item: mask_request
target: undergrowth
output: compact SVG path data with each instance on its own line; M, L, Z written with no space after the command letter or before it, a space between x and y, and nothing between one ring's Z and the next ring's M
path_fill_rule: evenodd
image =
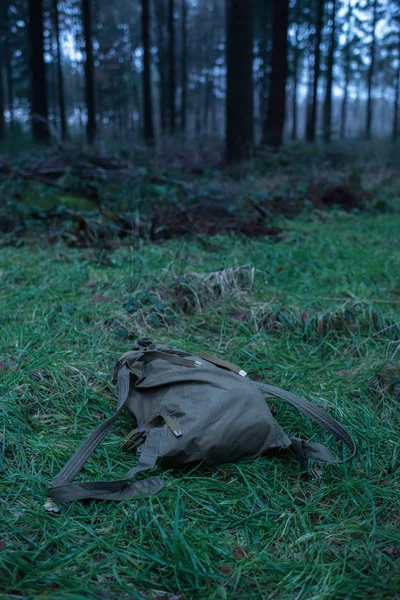
M91 248L78 249L31 239L19 247L2 247L0 258L1 287L0 292L1 461L0 592L4 598L79 599L83 598L184 599L300 599L309 600L382 598L394 600L399 589L400 524L399 495L399 283L400 259L397 223L392 216L332 215L322 222L292 221L281 240L214 236L206 246L199 241L173 240L162 245L134 243L108 252ZM239 364L252 376L307 396L345 424L358 443L358 455L351 464L323 466L320 478L303 479L294 460L265 458L213 468L202 465L181 471L158 471L166 486L156 497L118 503L88 501L63 505L59 514L44 511L48 483L90 431L114 412L116 391L111 383L113 362L131 346L137 334L147 334L159 341L195 352L203 349ZM126 413L87 465L81 479L116 478L132 466L136 458L121 451L124 436L131 428L131 419ZM340 454L340 449L328 435L280 401L274 401L279 421L288 434L324 442ZM225 270L251 265L245 272Z

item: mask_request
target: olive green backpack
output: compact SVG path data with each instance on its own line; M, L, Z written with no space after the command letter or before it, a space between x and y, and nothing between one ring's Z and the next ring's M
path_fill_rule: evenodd
M55 504L87 498L120 500L157 493L164 484L158 476L130 482L137 473L154 468L159 457L165 465L180 466L201 461L211 465L251 459L264 455L274 455L285 450L293 451L300 459L302 466L306 467L308 459L337 463L345 462L355 457L355 443L347 431L335 420L318 407L308 401L277 387L250 380L239 367L202 352L198 356L167 346L152 343L147 337L137 340L133 350L123 355L116 365L114 381L118 383L118 404L115 414L92 432L50 484L50 495ZM135 417L135 429L127 436L124 449L135 451L139 457L138 464L117 481L73 482L75 477L114 424L125 406ZM351 451L345 460L337 460L324 445L288 437L273 416L265 399L265 394L285 400L343 442Z

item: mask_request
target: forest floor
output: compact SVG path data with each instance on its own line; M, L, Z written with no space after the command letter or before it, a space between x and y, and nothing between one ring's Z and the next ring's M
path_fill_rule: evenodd
M121 221L109 235L98 234L103 224L88 207L65 205L91 226L88 230L77 220L56 217L57 206L38 207L31 197L35 190L47 199L47 182L28 183L15 176L6 181L12 212L2 214L8 229L0 238L0 299L1 457L0 594L2 598L183 600L196 599L392 599L398 598L400 546L399 484L400 320L399 171L386 160L372 169L365 164L357 183L351 169L329 167L329 186L351 180L366 196L363 206L316 206L310 199L311 178L287 173L285 164L275 178L276 190L265 195L273 175L248 173L243 181L231 173L218 183L236 191L239 203L248 198L264 209L269 197L291 196L294 184L304 206L294 214L254 210L273 231L252 236L240 230L198 231L161 240L131 232L121 235ZM139 332L192 352L207 350L240 365L249 375L307 396L343 423L356 439L359 454L351 464L323 466L311 479L300 474L296 460L269 458L212 468L201 465L185 471L156 469L166 486L157 496L121 503L87 501L63 505L57 513L44 510L48 482L92 429L113 413L116 393L110 381L115 360L129 348ZM121 442L132 421L126 413L84 469L81 479L117 477L133 465L134 457L121 451ZM321 441L338 451L332 438L277 399L277 418L288 434ZM209 197L222 191L213 187L218 171L193 178L190 185L208 189ZM157 211L170 190L183 188L180 182L139 183L158 187ZM111 210L125 220L133 206ZM167 177L185 177L183 170ZM263 179L260 195L254 191Z

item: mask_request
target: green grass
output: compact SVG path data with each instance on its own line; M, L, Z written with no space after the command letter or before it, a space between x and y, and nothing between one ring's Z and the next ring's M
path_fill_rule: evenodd
M394 214L377 216L330 215L324 222L286 222L289 232L280 243L272 239L245 240L221 236L212 240L219 252L206 251L200 242L172 241L162 245L145 245L138 250L123 247L109 255L93 249L79 250L27 240L25 246L1 248L0 263L1 460L0 593L4 597L78 600L82 598L143 599L165 598L204 599L394 599L399 589L400 520L399 497L399 401L394 380L379 394L370 387L388 359L396 366L400 300L398 220ZM205 349L238 363L251 374L309 397L346 425L358 443L358 456L350 465L323 466L321 479L302 479L295 461L266 458L214 468L199 466L183 471L159 471L166 485L156 497L116 503L88 501L63 505L59 514L44 511L48 482L91 430L114 411L115 395L110 376L115 359L130 347L138 329L164 342L194 351ZM153 293L189 271L203 272L250 263L256 270L254 290L240 298L226 296L202 313L186 314L167 296L160 301ZM118 477L134 464L135 458L121 451L121 439L130 426L130 416L125 414L79 477L88 479ZM322 441L340 452L328 435L277 400L277 418L288 433ZM259 308L275 316L275 328L251 319L252 309ZM340 315L326 320L322 330L313 326L327 315ZM107 302L91 302L95 294L110 298Z

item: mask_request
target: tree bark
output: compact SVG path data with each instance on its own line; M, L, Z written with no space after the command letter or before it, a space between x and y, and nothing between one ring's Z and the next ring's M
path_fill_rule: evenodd
M165 17L164 0L157 0L155 5L156 11L157 41L158 68L159 76L159 105L160 125L162 133L165 133L167 129L168 107L168 97L166 89L167 74L166 73L166 54L164 28L165 24Z
M87 121L86 128L87 140L89 144L94 142L96 135L95 91L94 84L94 62L92 36L92 25L91 0L82 0L82 13L84 37L85 59L84 69L85 73L85 98L87 113Z
M7 11L8 7L7 5L3 5L0 9L0 140L4 139L6 133L4 112L5 108L5 89L4 82L5 48L4 39L7 35L6 20L5 12Z
M306 137L308 142L315 142L318 107L318 84L320 72L321 52L321 46L323 25L324 5L325 0L317 0L316 37L315 35L314 58L313 87L312 88L312 100L310 109L310 113L307 125Z
M375 62L376 34L376 27L378 16L378 0L374 0L373 9L372 37L370 57L370 63L368 71L367 82L368 95L367 100L366 128L366 139L371 139L371 129L373 114L372 89L373 80L375 67Z
M2 6L2 11L4 38L4 48L3 46L4 54L4 65L5 71L6 91L5 96L7 100L6 107L10 116L10 130L13 130L14 118L14 88L13 84L14 80L13 76L12 55L10 44L9 6L10 2L4 2Z
M29 28L30 50L31 82L31 111L33 139L37 142L45 142L49 140L47 95L46 84L46 75L44 57L43 5L41 0L29 0Z
M287 36L289 17L289 0L275 0L273 11L273 35L272 66L268 107L267 116L263 129L262 143L277 147L282 146L285 117L286 91L286 84L288 68L288 36Z
M176 116L176 87L175 64L175 35L174 12L174 0L169 0L168 21L169 45L169 53L168 51L169 59L169 131L171 135L175 132Z
M187 73L187 0L182 0L181 13L181 40L182 44L181 59L181 88L182 92L181 101L181 131L186 132L187 97L188 78Z
M260 43L261 47L260 52L260 58L262 61L262 75L260 84L259 103L259 127L261 131L261 139L264 124L267 116L268 100L268 93L270 85L269 76L269 68L270 64L269 60L268 43L272 32L271 23L271 11L270 0L267 0L262 6L262 11L260 19L261 25Z
M0 55L0 140L3 140L5 136L5 125L4 110L5 106L4 101L4 93L3 76L2 55ZM1 47L0 50L1 52Z
M297 114L298 92L298 64L299 52L298 48L299 38L299 23L298 25L300 10L300 0L296 0L296 12L295 17L296 23L295 40L295 44L293 56L293 86L292 109L292 126L291 139L295 142L297 139L297 133L298 123Z
M398 51L398 65L396 74L395 89L394 110L393 114L392 137L393 141L397 140L398 133L399 111L400 87L400 42L399 40Z
M345 63L344 72L344 90L342 103L341 108L340 131L340 138L344 139L346 131L347 110L348 102L348 89L350 81L351 69L351 31L350 27L351 21L351 14L352 10L350 2L349 4L347 15L347 19L349 26L346 37L346 41L344 51L344 59Z
M9 45L7 43L6 60L6 70L7 92L7 107L10 117L10 128L13 129L14 119L14 82L13 73L12 60L11 53L9 49Z
M253 79L253 54L254 0L228 0L227 7L226 59L227 63L226 121L226 160L230 163L248 159L252 156L254 139Z
M329 48L327 68L327 73L326 92L324 106L324 139L325 143L329 143L331 139L332 113L332 99L333 77L334 57L336 45L336 0L332 0L330 41Z
M152 145L154 141L153 110L152 104L151 81L150 45L150 21L149 0L142 0L142 33L143 55L143 105L144 127L144 137L147 144Z
M60 118L61 136L64 141L67 137L67 125L65 107L64 84L64 80L62 67L62 63L60 39L59 14L58 5L58 0L53 0L53 15L56 39L57 57L58 92Z

